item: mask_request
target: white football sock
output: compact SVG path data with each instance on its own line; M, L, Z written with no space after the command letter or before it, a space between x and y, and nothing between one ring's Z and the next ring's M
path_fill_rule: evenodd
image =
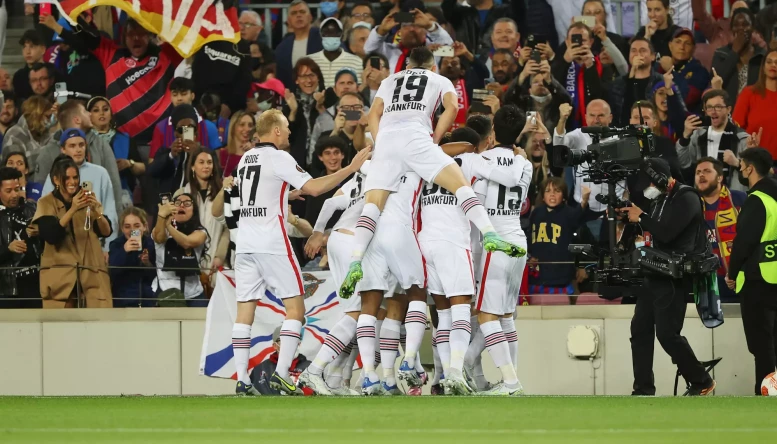
M459 205L467 217L483 234L495 231L486 211L482 204L471 187L467 186L462 186L455 192Z
M404 358L410 367L414 367L416 363L416 358L422 342L427 323L427 304L423 301L410 301L408 307L408 311L405 318L405 324L407 332L407 345Z
M509 350L499 321L490 321L480 325L485 339L485 344L495 364L500 369L505 384L512 385L518 383L518 379L511 361Z
M376 333L375 342L375 363L376 369L379 367L382 361L380 340L381 338L380 334L382 326L384 321L382 320L377 320L375 328Z
M316 375L321 375L325 367L341 355L354 336L356 331L357 322L349 316L343 316L330 331L314 359L308 368L310 373Z
M431 385L435 385L439 383L443 376L443 367L440 358L438 345L436 341L436 335L433 335L432 340L432 345L434 365L434 376L432 380Z
M512 318L500 318L501 327L508 345L512 363L517 372L518 358L518 345L517 343L518 339L514 319Z
M282 325L279 336L280 340L280 347L278 360L276 369L276 373L283 378L288 380L290 367L295 355L300 342L301 336L302 323L297 320L285 320Z
M450 364L451 353L450 340L450 335L452 324L452 314L450 309L446 309L442 310L438 310L438 327L435 335L437 342L437 346L440 359L444 374L447 374Z
M251 325L234 323L233 327L232 336L232 341L234 360L237 376L237 380L247 384L252 384L248 374L248 366L251 344Z
M345 383L346 381L350 382L352 375L354 365L360 353L358 343L355 338L352 344L352 348L350 353L343 366L342 376Z
M401 323L397 320L386 318L383 322L380 332L380 343L381 365L383 369L384 381L388 386L392 386L396 384L394 368L399 345L400 327Z
M376 337L375 327L377 320L375 316L365 314L361 314L358 319L357 330L356 336L361 356L363 369L362 373L366 375L373 382L379 380L375 367L375 335Z
M329 372L326 378L326 382L329 387L339 387L343 381L343 370L346 361L349 357L353 347L356 344L355 331L354 336L343 351L327 368Z
M354 248L351 259L353 261L360 261L362 258L366 249L371 241L377 226L381 213L379 209L374 203L366 203L360 216L357 222L354 232Z
M460 304L451 306L451 317L452 323L450 335L450 363L449 370L457 375L461 374L465 357L469 344L471 335L470 312L470 308L469 304Z

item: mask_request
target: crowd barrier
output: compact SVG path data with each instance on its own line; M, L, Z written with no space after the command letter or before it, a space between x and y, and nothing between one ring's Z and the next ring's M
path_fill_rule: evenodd
M588 291L577 292L573 294L564 293L559 290L528 293L523 291L520 295L520 305L596 305L621 304L620 300L610 301L600 298L598 294ZM123 298L113 295L113 301L131 300L138 302L139 308L156 308L157 297L140 299L136 298ZM11 298L21 301L31 301L40 299L40 294L21 294L17 296L0 296L0 308L3 308L2 302ZM105 268L109 271L114 270L157 270L157 267L134 266L109 266ZM303 269L303 274L322 272L328 275L328 271L310 265L317 262L313 261ZM79 279L76 279L76 292L79 308L85 305ZM75 273L87 268L78 264L62 264L51 268L70 268ZM556 261L538 262L539 267L545 265L575 264L575 262ZM0 273L18 270L28 270L32 267L0 267ZM215 273L216 270L208 268L201 268L199 272L207 274ZM137 294L142 294L142 281L137 281ZM593 262L581 261L576 264L583 267ZM221 267L222 271L231 271L230 269ZM40 272L44 267L34 267ZM150 301L151 306L142 304ZM175 268L169 268L169 271L175 271Z

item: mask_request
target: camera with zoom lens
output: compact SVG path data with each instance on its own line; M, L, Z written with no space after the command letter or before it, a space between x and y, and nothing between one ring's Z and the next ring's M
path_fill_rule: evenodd
M639 232L638 225L625 222L623 234L620 239L616 239L616 227L618 219L615 209L631 206L631 202L619 199L616 192L616 184L630 176L635 175L640 171L645 159L652 157L655 150L653 135L650 129L643 126L631 126L622 128L598 127L584 127L582 132L590 135L594 142L585 149L573 149L563 146L555 146L552 162L555 167L572 167L585 166L581 173L584 177L584 181L608 185L608 194L592 196L599 202L608 206L608 244L606 248L589 245L573 244L569 246L569 251L575 254L577 267L581 258L591 259L594 263L586 267L597 292L605 299L613 299L630 293L629 288L641 285L643 281L643 273L640 261L641 254L635 243Z

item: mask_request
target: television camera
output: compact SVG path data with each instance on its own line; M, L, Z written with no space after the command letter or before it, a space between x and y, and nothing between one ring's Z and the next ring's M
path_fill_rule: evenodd
M625 224L622 235L618 239L617 232L617 224L619 217L615 210L631 206L631 202L619 199L616 192L616 187L619 182L639 173L646 158L653 157L655 150L654 137L651 130L643 126L631 126L619 128L609 127L583 127L582 132L591 135L593 143L586 149L573 149L563 146L554 147L553 165L557 167L582 167L578 174L582 175L585 181L597 184L607 184L608 190L606 195L599 194L593 197L599 202L607 205L608 237L606 246L571 244L568 250L576 255L576 266L582 258L596 261L586 268L597 292L605 299L611 299L630 294L628 287L642 285L641 250L636 247L635 242L641 231L640 226L621 219Z

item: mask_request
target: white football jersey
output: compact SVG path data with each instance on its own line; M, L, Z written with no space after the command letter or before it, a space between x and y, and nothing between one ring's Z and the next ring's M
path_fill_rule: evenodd
M361 214L364 207L364 201L365 189L364 184L366 179L366 175L368 170L369 160L367 160L360 169L341 189L344 193L350 197L350 201L347 208L344 210L336 224L334 225L333 230L345 229L354 232L356 227L356 224Z
M240 220L236 245L236 253L259 253L287 255L291 253L285 225L288 208L288 197L289 185L300 190L312 177L299 166L289 153L279 150L273 144L258 144L244 154L237 167L236 185L239 189L239 202Z
M447 190L433 183L425 183L422 193L421 204L421 231L419 235L419 240L443 240L451 242L462 248L469 249L471 244L470 223L460 206L455 195ZM499 163L497 159L487 160L480 155L473 153L465 153L453 158L461 168L465 178L473 185L478 181L488 181L493 172L499 169L503 178L511 177L512 181L507 183L516 183L522 178L523 170L517 164L513 166Z
M418 207L423 181L415 172L407 172L400 180L398 191L390 194L380 218L379 223L400 223L412 228L415 230L418 214Z
M531 162L520 156L515 156L513 149L497 147L480 154L488 161L503 166L510 166L517 162L516 168L521 168L522 172L518 185L510 188L493 181L483 181L476 184L476 194L485 195L483 204L497 233L507 240L513 240L517 237L525 237L520 221L521 207L524 199L527 194L533 171Z
M409 130L414 131L423 131L429 134L433 133L432 123L436 110L442 103L443 96L448 92L456 94L455 89L451 81L447 78L428 70L417 68L401 71L391 75L382 81L376 96L383 100L383 114L380 120L378 135L384 132Z

